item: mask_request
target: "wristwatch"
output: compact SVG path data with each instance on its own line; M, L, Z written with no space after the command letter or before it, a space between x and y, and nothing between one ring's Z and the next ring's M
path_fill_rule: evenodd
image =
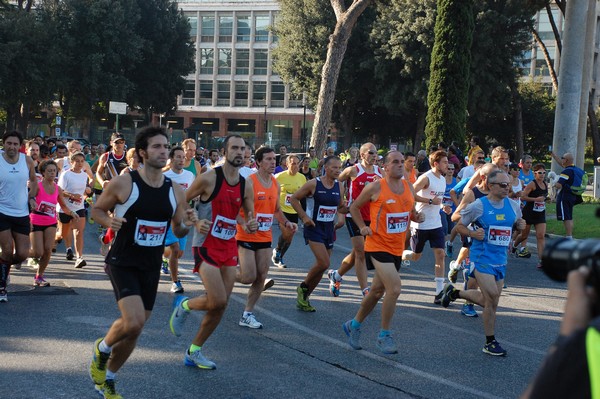
M432 205L433 203L433 199L430 198L429 201L429 205Z

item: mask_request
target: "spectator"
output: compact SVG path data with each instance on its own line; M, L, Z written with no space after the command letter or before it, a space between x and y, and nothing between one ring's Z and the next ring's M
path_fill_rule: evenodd
M584 171L573 164L574 158L571 153L565 153L560 159L561 163L564 168L560 175L559 179L555 186L559 191L557 196L556 209L557 220L563 221L567 238L572 238L573 232L573 207L581 201L581 197L574 194L570 187L576 187L581 185ZM558 162L558 156L552 152L552 157Z
M417 155L417 177L431 169L431 167L428 159L427 158L427 154L425 150L420 150Z
M478 151L482 151L482 149L480 146L480 141L478 137L477 136L473 136L470 141L470 147L467 157L468 155L468 162L469 166L474 164L476 160L475 158Z

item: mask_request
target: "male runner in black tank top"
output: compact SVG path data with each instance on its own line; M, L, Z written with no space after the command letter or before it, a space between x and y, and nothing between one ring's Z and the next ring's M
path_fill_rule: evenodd
M137 134L135 146L138 156L143 159L145 168L114 178L92 210L92 216L100 224L117 232L113 246L106 258L106 270L111 280L121 315L112 325L105 337L96 340L89 374L96 385L96 390L106 397L120 397L115 390L115 374L127 360L135 347L138 338L153 308L160 276L161 257L169 221L175 235L180 238L189 232L189 227L197 221L196 214L185 200L184 192L178 184L171 184L170 179L164 177L162 171L167 162L169 150L168 137L162 128L148 127ZM108 211L114 207L116 212L111 216Z

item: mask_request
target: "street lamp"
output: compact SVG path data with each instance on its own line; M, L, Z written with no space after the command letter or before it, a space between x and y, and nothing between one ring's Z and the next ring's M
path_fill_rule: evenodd
M302 144L307 152L308 152L307 138L306 125L306 93L303 93L303 126L301 138L302 138Z

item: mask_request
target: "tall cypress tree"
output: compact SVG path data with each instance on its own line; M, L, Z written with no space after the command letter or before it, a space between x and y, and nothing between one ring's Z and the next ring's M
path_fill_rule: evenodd
M430 80L427 103L428 107L425 132L427 149L441 141L448 142L456 140L461 144L465 139L467 104L469 88L469 71L471 59L471 47L474 28L473 0L437 0L437 14L434 33L435 37L431 60L430 73Z

